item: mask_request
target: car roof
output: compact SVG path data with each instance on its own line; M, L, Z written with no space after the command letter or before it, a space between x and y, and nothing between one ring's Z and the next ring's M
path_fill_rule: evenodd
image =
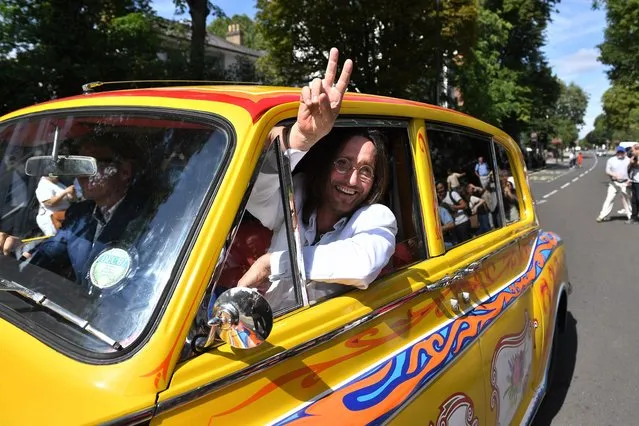
M169 100L198 101L224 103L238 107L248 112L251 120L255 123L268 111L280 105L298 102L300 98L301 88L297 87L265 86L259 85L196 85L192 86L179 86L157 87L123 90L102 91L90 92L80 95L52 100L11 112L4 117L0 117L0 121L25 114L58 108L66 108L73 104L81 103L94 106L103 99L112 106L115 99L138 98L156 98L164 100L157 105ZM359 93L347 92L344 98L344 104L354 106L358 110L357 103L361 102L372 104L416 108L432 112L436 121L450 122L455 125L468 126L487 133L500 136L504 139L513 139L500 129L473 117L456 110L415 101L384 96ZM425 116L422 112L415 116Z
M183 86L163 87L95 92L44 102L48 105L75 99L118 97L158 97L167 98L212 101L236 105L246 109L255 121L271 108L284 103L299 101L301 88L290 87L247 85L202 85L200 86ZM353 101L425 107L430 109L444 111L471 117L458 111L420 102L384 96L347 92L344 98L345 102Z

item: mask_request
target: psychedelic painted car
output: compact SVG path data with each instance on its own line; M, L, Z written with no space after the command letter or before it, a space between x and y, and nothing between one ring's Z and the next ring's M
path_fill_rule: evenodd
M0 200L0 231L22 241L16 252L0 258L0 312L2 424L400 424L524 424L531 421L548 387L554 348L564 325L570 288L562 239L540 227L527 181L524 159L516 143L501 130L455 111L410 101L347 92L335 127L375 129L386 135L390 178L384 203L397 218L396 247L390 262L366 290L353 289L319 299L309 297L296 221L297 203L290 195L296 174L314 164L307 162L292 168L285 153L286 133L274 140L268 136L275 127L294 123L300 99L299 89L240 86L205 86L102 91L36 105L0 118ZM274 309L257 291L236 288L237 280L270 245L272 233L245 209L258 172L278 175L291 264L297 266L290 284L292 299ZM66 213L55 237L46 236L39 224L59 216L56 211ZM57 241L68 245L68 258L42 257ZM109 209L86 201L99 197L112 200ZM50 200L65 202L57 211Z

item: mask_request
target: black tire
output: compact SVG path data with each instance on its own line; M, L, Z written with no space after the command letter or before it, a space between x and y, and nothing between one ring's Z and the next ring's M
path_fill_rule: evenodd
M554 386L557 366L559 362L559 352L560 354L559 346L561 330L559 322L559 317L557 317L555 321L555 325L554 329L553 338L550 351L549 366L548 370L547 381L546 394L548 394Z

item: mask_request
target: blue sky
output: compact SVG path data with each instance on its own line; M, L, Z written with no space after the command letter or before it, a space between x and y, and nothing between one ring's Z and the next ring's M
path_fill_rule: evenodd
M601 113L601 96L609 86L604 67L597 59L599 52L597 45L603 41L603 33L606 25L605 10L591 10L592 0L562 0L557 7L558 13L552 14L552 21L547 30L547 44L544 50L555 73L567 83L574 82L584 89L590 97L585 119L585 124L580 133L582 137L592 129L595 117ZM229 17L235 14L246 14L251 17L256 16L255 0L214 0ZM153 6L159 15L168 18L180 19L174 14L175 8L172 0L153 0Z

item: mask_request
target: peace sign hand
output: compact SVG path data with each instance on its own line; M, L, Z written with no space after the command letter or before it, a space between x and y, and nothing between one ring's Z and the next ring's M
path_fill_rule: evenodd
M315 78L308 86L303 88L300 98L300 105L298 110L297 121L291 131L290 144L291 148L307 151L319 140L330 132L339 113L342 101L350 80L353 68L353 62L349 59L345 61L339 80L334 84L338 66L339 53L336 48L331 48L329 58L324 79Z

